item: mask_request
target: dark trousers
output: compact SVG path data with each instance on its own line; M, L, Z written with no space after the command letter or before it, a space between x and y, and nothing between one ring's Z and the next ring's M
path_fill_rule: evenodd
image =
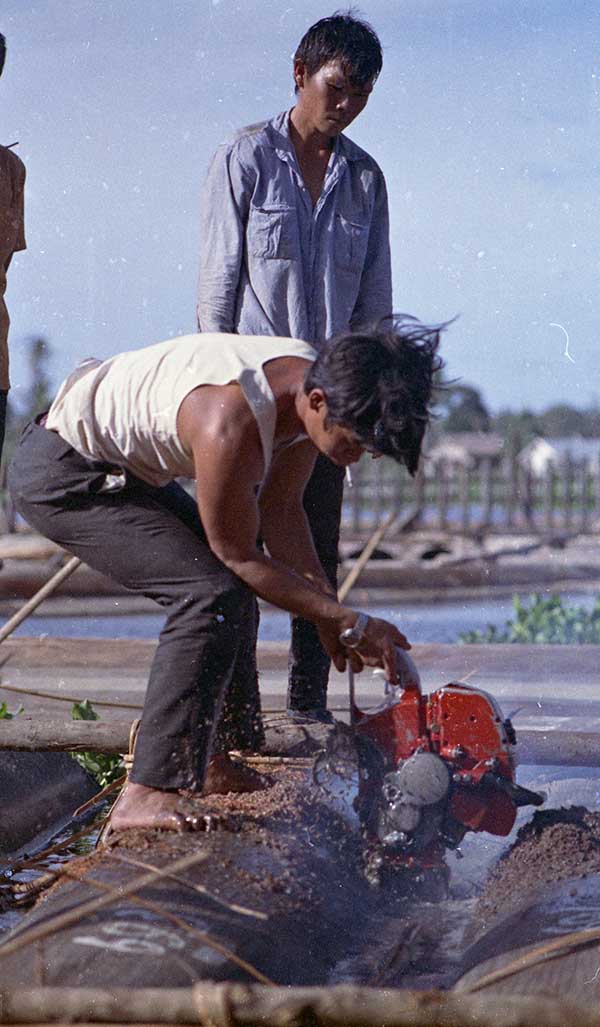
M119 491L103 492L110 467L83 459L57 434L32 423L26 428L9 470L9 485L15 506L32 527L134 592L149 596L166 609L167 615L151 669L131 777L134 782L163 789L200 789L214 738L214 730L227 689L235 726L236 747L256 748L261 742L260 713L254 658L255 606L253 594L209 549L195 501L175 482L163 488L154 488L129 475ZM247 707L234 706L237 699Z
M333 464L327 457L319 455L304 494L304 505L311 529L315 548L328 579L333 587L337 587L338 552L344 479L344 469ZM287 706L295 710L322 709L326 707L327 689L331 660L321 644L316 628L312 622L299 618L291 618L291 643L289 657L289 676Z

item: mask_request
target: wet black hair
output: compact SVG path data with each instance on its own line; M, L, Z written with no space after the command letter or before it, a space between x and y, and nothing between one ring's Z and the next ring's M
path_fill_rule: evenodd
M322 19L310 27L302 38L294 56L294 61L301 60L304 64L307 72L310 77L331 60L340 59L345 73L353 85L363 86L376 79L381 70L383 61L381 44L376 33L368 23L356 18L350 10L346 12L336 12L331 16Z
M3 70L5 61L6 53L6 40L4 35L0 33L0 76Z
M397 315L381 322L371 331L349 332L338 336L325 346L307 372L303 390L307 393L316 388L323 390L327 404L327 422L350 428L364 446L404 464L412 476L417 470L424 434L430 419L435 374L442 369L443 363L437 352L441 333L448 323L430 327L408 315Z

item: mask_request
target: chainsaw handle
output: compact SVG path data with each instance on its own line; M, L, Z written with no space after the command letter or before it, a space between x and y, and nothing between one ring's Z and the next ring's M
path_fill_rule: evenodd
M405 689L417 689L421 694L421 681L419 673L414 660L406 650L396 647L396 661L398 673L398 687ZM388 681L385 686L389 686Z
M398 685L392 685L385 676L385 672L382 668L378 668L373 671L373 677L385 677L385 692L387 694L397 688L404 690L417 690L421 695L421 682L420 675L414 661L408 652L396 646L396 661L398 676Z
M422 695L420 675L414 661L407 651L396 647L396 655L399 683L394 687L386 678L384 688L385 696L393 695L397 689L417 691L418 695ZM349 660L347 666L349 693L350 721L352 726L356 725L358 710L355 699L355 676ZM385 675L385 671L381 669L373 670L373 676L381 677Z

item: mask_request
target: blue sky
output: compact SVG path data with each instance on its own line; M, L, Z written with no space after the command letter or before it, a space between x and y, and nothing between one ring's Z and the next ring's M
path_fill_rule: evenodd
M369 105L348 134L375 156L386 174L390 197L395 308L434 322L461 315L444 338L449 374L479 387L491 408L540 408L561 400L584 406L599 399L600 225L600 7L596 0L392 0L365 0L360 9L384 42L384 68ZM9 272L12 377L15 394L27 385L26 340L31 334L44 333L53 348L52 371L57 383L83 355L103 356L193 330L198 246L198 193L212 150L235 129L293 105L291 56L304 29L336 7L304 0L1 0L0 29L8 37L9 53L0 86L0 142L14 142L27 165L27 252L16 257Z

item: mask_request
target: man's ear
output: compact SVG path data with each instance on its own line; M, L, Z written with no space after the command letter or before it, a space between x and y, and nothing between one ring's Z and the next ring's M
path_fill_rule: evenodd
M299 59L294 61L294 81L297 88L300 89L304 87L307 77L305 62Z
M310 409L316 412L318 412L326 402L326 398L322 389L318 388L313 388L308 395L308 400Z

